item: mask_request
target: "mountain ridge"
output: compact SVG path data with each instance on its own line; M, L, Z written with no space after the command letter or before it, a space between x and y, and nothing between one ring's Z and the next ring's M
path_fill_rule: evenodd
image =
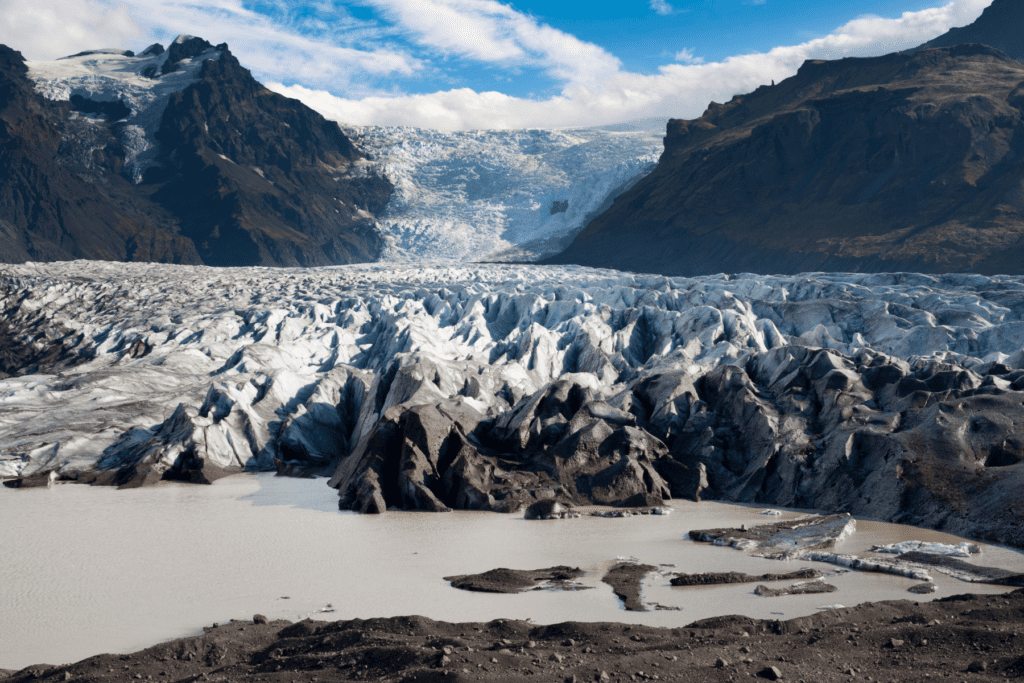
M0 48L0 168L11 180L0 191L0 261L91 259L133 260L216 265L326 265L374 260L382 244L374 229L375 216L391 197L391 182L367 169L364 157L338 127L301 103L267 90L235 59L225 43L215 47L201 38L183 36L165 51L161 45L150 46L137 57L129 51L92 51L49 63L27 63L19 52L7 47Z
M670 120L658 167L583 229L564 252L545 261L680 275L738 272L769 273L886 271L1024 273L1024 113L1024 64L1017 60L1024 52L1005 40L1024 25L1024 14L1008 0L996 0L973 25L951 31L915 50L876 57L806 61L795 76L720 104L712 102L700 119ZM981 42L1010 48L1012 55ZM966 38L979 42L945 45Z
M1019 272L1024 223L1018 188L1024 176L1020 160L1024 123L1020 109L1024 66L996 49L981 45L962 45L880 57L806 62L794 77L723 104L712 103L699 120L670 120L658 167L581 232L567 250L547 261L684 275L724 272L791 273L815 271Z

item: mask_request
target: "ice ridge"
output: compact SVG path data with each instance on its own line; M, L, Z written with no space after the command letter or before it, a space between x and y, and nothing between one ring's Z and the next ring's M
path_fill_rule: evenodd
M65 478L99 476L108 483L138 485L169 476L201 481L226 468L335 472L334 482L349 506L472 507L503 509L527 500L500 499L514 489L528 496L573 489L572 496L613 501L637 495L644 504L682 495L858 512L935 525L962 533L999 523L1006 496L1017 496L1024 449L1012 427L1024 393L1024 278L1003 276L884 274L808 274L790 277L734 276L675 278L582 268L515 265L369 265L306 269L221 269L136 263L75 262L0 266L0 302L7 313L0 333L21 363L5 360L0 385L0 476L24 476L55 471ZM466 484L488 452L504 467L520 457L521 483L500 493L485 483ZM948 474L951 482L986 478L961 517L950 517L954 489L937 488L912 509L902 503ZM401 441L396 458L414 458L424 479L381 482L388 469L369 460ZM551 458L614 470L576 474L576 484L546 480Z

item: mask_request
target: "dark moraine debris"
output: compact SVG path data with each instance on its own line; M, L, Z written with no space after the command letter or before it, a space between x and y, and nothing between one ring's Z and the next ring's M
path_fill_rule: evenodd
M930 594L936 592L937 588L936 584L928 582L923 582L912 586L907 590L911 593L924 595L925 594Z
M610 585L616 595L623 601L623 605L626 610L639 612L648 611L641 601L640 596L641 581L648 574L657 570L654 566L629 562L620 562L613 566L601 580Z
M763 597L775 597L793 595L816 594L837 592L838 588L833 585L825 583L822 581L816 580L796 583L788 587L776 589L763 585L759 585L754 589L754 594Z
M511 594L540 589L577 590L585 588L573 581L583 575L583 569L566 566L556 566L547 569L529 570L520 570L501 568L490 570L480 574L452 576L444 578L455 588L471 591Z
M939 571L965 581L1024 587L1024 575L1011 571L995 567L980 566L958 558L939 554L912 551L900 555L898 559L905 562L935 567Z
M570 622L547 625L503 619L482 623L447 623L414 616L330 622L308 621L231 622L205 628L201 635L164 642L140 652L96 655L77 663L56 666L35 664L13 673L3 683L62 683L66 681L204 681L290 681L337 683L354 680L385 683L460 682L489 683L596 681L605 670L613 681L644 671L643 679L689 683L725 683L774 666L783 681L901 681L1018 680L1024 670L1019 641L1024 630L1024 589L1003 595L957 596L931 601L899 600L831 610L785 621L723 615L678 628L659 628L635 624ZM747 662L738 662L740 647L752 649ZM849 639L853 628L860 629L855 642ZM838 673L854 668L856 677ZM716 669L718 659L729 665Z
M694 574L679 573L669 581L672 586L701 586L727 584L750 583L768 581L795 580L812 580L824 576L823 572L815 569L807 568L787 573L768 573L758 576L737 572L706 573Z
M36 488L52 486L58 477L56 471L50 471L27 476L10 479L3 481L3 485L8 488Z
M574 511L571 505L552 500L543 500L532 504L527 507L524 514L524 518L530 520L541 520L562 519L576 517L581 515Z

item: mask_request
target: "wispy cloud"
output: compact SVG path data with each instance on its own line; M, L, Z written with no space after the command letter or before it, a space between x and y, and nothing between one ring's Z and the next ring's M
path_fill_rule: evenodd
M665 0L650 0L650 8L659 14L664 15L668 15L674 12L674 7Z
M354 99L338 98L324 90L270 84L272 88L301 100L331 118L352 124L409 125L450 129L539 127L543 128L596 125L650 116L698 117L710 101L726 101L737 93L749 92L760 85L793 75L805 60L882 54L913 47L955 26L972 22L992 0L955 0L944 6L906 13L897 18L861 17L827 35L797 45L777 47L767 52L741 55L710 63L680 63L663 65L656 74L646 75L617 71L594 85L569 82L558 96L542 100L511 97L500 93L459 89L422 95ZM680 55L693 57L686 49Z
M379 40L387 32L371 23L356 21L339 8L334 8L331 22L319 21L315 15L294 15L291 3L279 2L280 11L265 13L251 10L240 0L32 0L0 0L0 41L22 50L29 59L53 59L86 49L101 47L141 48L154 41L167 42L182 33L198 35L215 42L227 42L243 64L263 77L285 82L330 87L353 94L380 92L366 85L372 78L396 75L408 76L423 68L423 62L402 49Z
M701 64L705 62L703 58L696 56L691 48L684 48L684 49L676 53L674 58L676 62L680 62L686 64Z
M441 52L490 64L541 68L558 81L577 83L596 82L619 71L622 62L601 47L541 23L534 18L496 0L362 0L380 12L413 42Z

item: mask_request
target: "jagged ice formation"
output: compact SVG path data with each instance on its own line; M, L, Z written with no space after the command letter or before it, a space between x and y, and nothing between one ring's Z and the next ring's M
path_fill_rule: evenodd
M591 219L611 205L612 200L653 169L662 151L666 119L652 119L614 126L563 130L481 130L448 132L407 127L349 127L345 132L372 160L375 168L394 182L395 190L377 225L386 243L380 258L385 261L528 261L560 252Z
M277 469L284 473L332 472L342 507L373 512L389 508L514 510L538 500L651 506L669 497L711 498L843 511L1024 546L1019 493L1024 461L1024 279L1017 277L815 274L790 277L728 276L669 278L576 267L371 265L292 270L76 262L1 267L0 372L0 473L26 481L55 470L64 479L133 486L169 477L204 482L234 468Z

